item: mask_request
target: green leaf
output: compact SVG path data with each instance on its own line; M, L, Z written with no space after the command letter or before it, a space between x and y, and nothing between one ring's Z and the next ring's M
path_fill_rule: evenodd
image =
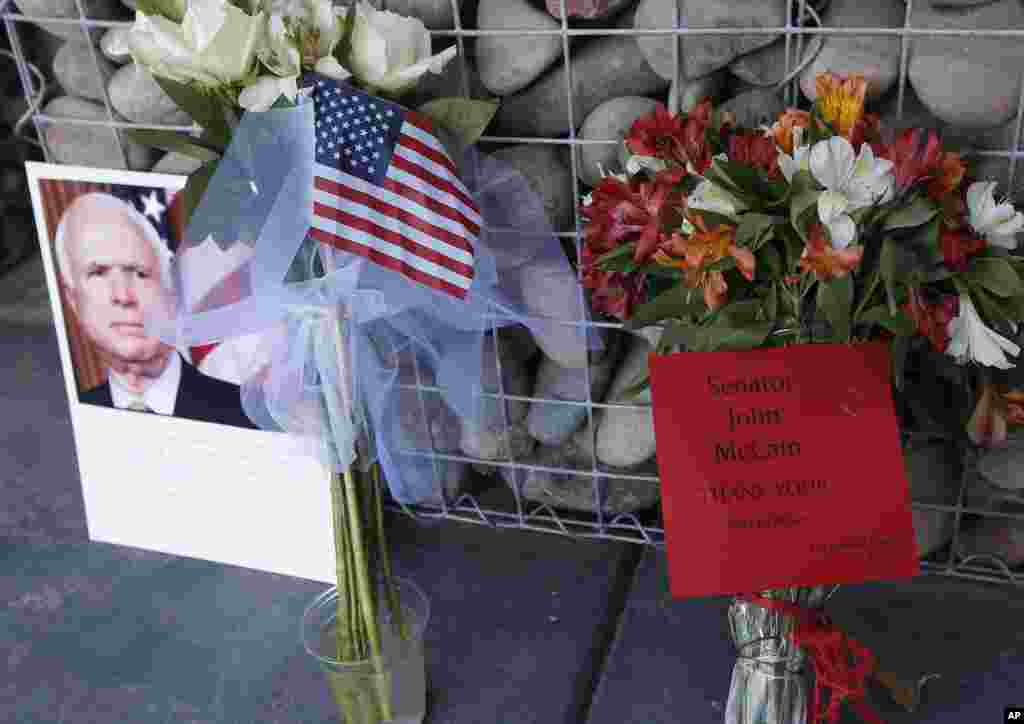
M597 266L602 268L607 264L615 260L624 257L632 258L637 246L637 242L631 242L603 254L597 258Z
M997 332L1004 335L1010 333L1008 327L1011 322L1017 322L1021 318L1013 316L1016 304L1007 304L1007 300L999 297L989 292L984 288L973 288L970 295L982 317L991 328Z
M453 133L464 148L477 142L495 116L501 103L496 100L479 100L457 97L447 97L431 101L421 106L418 111Z
M721 350L736 351L754 349L762 345L774 327L774 322L766 320L752 323L739 327L731 327L718 324L700 329L702 337L701 344L705 351L717 351Z
M221 154L217 151L206 146L192 137L185 134L171 131L143 129L126 129L124 133L134 140L143 145L154 147L162 150L176 152L204 162L209 162L221 158Z
M189 176L184 189L184 213L186 226L191 220L209 183L217 168L218 161L213 161L206 164Z
M728 216L711 211L701 210L694 209L694 212L700 215L705 221L709 228L715 228L719 226L731 226L735 225L735 220Z
M703 175L705 179L740 197L746 196L743 190L724 170L721 165L721 161L715 160L706 170Z
M682 284L678 284L635 309L631 318L625 323L624 328L628 330L634 330L641 329L666 319L679 316L686 305L686 287Z
M708 272L727 271L736 268L736 261L734 257L730 256L726 256L704 267L704 270Z
M656 264L646 264L635 269L636 273L645 275L650 277L674 280L682 279L684 274L683 270L676 267L664 266Z
M231 132L222 102L213 96L202 93L187 85L158 76L154 76L155 80L176 105L185 112L206 131L208 141L221 151L226 150L231 138Z
M782 258L775 246L771 244L765 244L756 253L755 279L779 279L783 274L783 263Z
M790 222L804 242L807 238L807 229L801 217L816 205L821 192L817 188L809 172L801 170L793 176L792 193L790 205Z
M683 322L673 321L667 325L661 337L659 346L666 348L680 346L686 351L704 351L704 338L702 334L702 328L690 322Z
M771 238L774 224L785 219L758 213L750 212L742 215L737 226L736 237L737 244L755 251L763 244Z
M879 270L885 285L890 311L894 316L897 309L897 285L906 282L910 273L915 267L913 255L904 248L891 237L884 237L879 258Z
M980 286L1000 297L1014 297L1024 292L1024 286L1013 266L1004 259L993 257L973 258L966 274L969 283Z
M899 309L894 316L886 305L879 305L868 310L861 315L859 321L868 324L877 324L887 329L897 336L914 335L918 330L912 319Z
M716 319L717 324L719 320L724 324L735 326L745 325L764 320L763 302L759 299L751 299L731 303L721 308Z
M851 334L851 311L854 291L852 275L847 275L818 283L817 307L822 310L832 326L835 340L841 342L849 341Z
M173 0L138 0L135 4L136 9L147 15L164 17L176 23L181 23L184 17L184 3Z
M783 265L779 275L786 273L794 273L797 269L798 263L806 244L791 224L776 226L776 237L782 241L781 251L783 256ZM770 248L775 245L767 245L764 249Z
M755 167L732 161L716 161L720 169L744 192L746 196L761 201L771 201L778 197L775 186L771 185L767 181Z
M916 196L908 205L902 206L884 217L882 231L888 231L893 229L918 227L928 222L938 214L939 208L922 196Z
M1024 320L1024 295L1018 295L1005 300L1004 301L1004 308L1011 313L1011 320Z
M779 292L777 284L773 284L768 287L764 300L763 307L767 318L773 320L778 317L779 305Z

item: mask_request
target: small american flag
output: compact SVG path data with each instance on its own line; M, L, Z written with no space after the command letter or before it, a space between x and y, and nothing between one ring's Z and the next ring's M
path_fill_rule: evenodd
M313 219L309 234L314 240L360 256L430 287L460 299L464 298L474 276L474 249L482 223L478 208L456 173L455 166L435 136L428 118L382 99L365 94L343 82L312 74L315 81L316 159L314 170Z

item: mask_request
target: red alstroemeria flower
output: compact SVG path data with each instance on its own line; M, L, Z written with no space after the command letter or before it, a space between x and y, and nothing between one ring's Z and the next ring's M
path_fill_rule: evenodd
M940 174L940 163L942 159L942 148L938 135L933 131L924 132L920 129L908 129L900 133L892 143L879 144L879 148L874 149L879 157L893 162L897 192L903 192L919 181L932 178Z
M909 301L904 305L903 309L914 322L920 334L928 339L934 349L939 353L944 353L949 342L948 324L959 312L958 296L948 296L938 303L930 303L925 300L919 290L912 289Z
M682 194L673 184L654 182L623 182L613 177L605 177L593 191L591 204L581 210L588 220L584 233L587 245L597 254L603 254L631 241L637 241L634 259L638 264L646 261L654 252L663 238L662 229L680 221L685 200Z
M872 113L865 113L862 118L858 119L853 125L850 131L848 139L856 152L859 153L861 145L866 142L871 143L873 147L875 143L881 140L882 129L880 116Z
M940 243L946 267L954 271L964 271L970 257L984 249L987 245L987 240L978 236L967 225L963 225L958 228L948 228L944 226L940 230Z
M591 290L591 306L595 311L613 316L623 321L627 321L631 317L636 306L643 301L646 290L646 278L641 274L636 273L632 274L605 271L598 268L596 255L585 245L582 250L583 274L583 287Z
M674 116L660 103L653 113L645 115L634 122L625 139L626 146L632 154L651 156L677 164L685 170L690 163L690 172L703 173L711 165L711 153L706 142L705 131L711 124L712 102L708 99L698 104L692 111L684 116Z
M951 152L945 152L939 162L937 170L927 187L927 193L933 200L940 200L948 197L959 187L964 178L966 171L966 167L959 154Z
M842 249L834 248L823 224L816 224L809 229L808 237L803 253L798 263L799 268L805 272L813 272L819 281L845 276L859 265L863 255L864 249L859 245L852 245Z
M687 159L684 140L685 132L684 118L670 113L663 104L659 103L653 112L639 118L634 122L625 138L625 143L630 152L637 155L649 156L667 161L673 161L684 165Z
M736 162L759 168L766 172L770 178L781 176L781 171L778 165L778 158L779 154L773 137L767 136L762 133L736 132L730 136L728 156L730 160Z
M696 174L702 174L710 168L712 161L712 152L706 141L706 131L711 124L712 104L709 98L700 103L688 114L685 122L684 139L684 146L687 158Z

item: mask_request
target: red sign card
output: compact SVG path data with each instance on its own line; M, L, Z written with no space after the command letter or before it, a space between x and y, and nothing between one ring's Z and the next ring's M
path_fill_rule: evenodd
M890 387L889 348L880 344L814 345L735 352L685 353L650 357L651 385L671 590L675 597L730 594L787 586L861 582L912 577L919 572L909 492Z

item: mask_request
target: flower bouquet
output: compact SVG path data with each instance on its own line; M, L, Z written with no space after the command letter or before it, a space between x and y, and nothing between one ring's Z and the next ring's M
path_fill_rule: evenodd
M705 101L688 114L675 116L662 107L633 123L622 146L623 173L607 173L581 204L586 223L581 263L594 308L623 320L629 329L658 326L657 352L737 350L823 343L881 342L890 348L894 386L906 435L946 415L943 429L962 439L966 428L974 440L1005 433L1006 420L1020 413L1020 397L1000 396L995 377L1015 365L1024 313L1024 260L1013 255L1024 216L994 194L996 183L972 179L960 155L944 148L937 134L912 128L895 136L864 110L866 79L823 74L817 78L817 99L810 111L789 109L768 127L738 128L733 118ZM725 718L732 724L796 724L807 720L836 722L843 699L872 721L864 703L864 681L874 665L869 652L832 630L821 610L834 588L819 586L778 589L736 598L729 612L731 632L739 652ZM818 686L809 697L803 672L808 657L813 664ZM828 646L844 640L840 652ZM637 391L650 383L637 379Z
M365 3L338 9L328 0L267 1L257 0L140 0L135 21L124 42L140 72L150 72L166 93L202 128L192 135L158 130L132 130L135 140L197 159L204 165L189 177L184 192L190 235L211 236L218 245L245 244L256 247L250 275L252 286L287 283L321 283L316 307L287 301L301 298L282 285L275 294L247 300L259 304L266 319L288 318L296 331L276 353L276 378L242 388L248 414L263 427L295 427L321 435L329 470L338 584L310 605L303 620L303 643L326 671L343 721L354 724L388 721L421 722L426 707L422 639L429 606L416 585L392 575L383 523L384 478L370 425L374 401L356 379L367 363L355 359L357 324L352 322L352 282L341 292L343 278L326 279L342 257L320 246L309 226L312 157L314 146L320 164L329 142L314 138L312 95L329 81L343 81L376 116L360 115L341 121L336 113L316 124L363 124L381 134L380 149L361 151L367 164L381 155L389 117L410 118L398 104L376 106L377 96L396 99L414 88L425 72L439 73L455 54L455 46L433 55L430 34L419 20L377 10ZM448 143L472 145L496 112L496 103L446 97L419 108L417 117L432 118L453 134ZM435 167L448 165L443 146L425 131L413 131ZM218 327L225 336L245 332L230 327L251 322L252 305ZM338 151L364 148L342 135L329 144ZM329 105L333 108L347 92L335 84ZM283 405L281 390L289 385L296 395ZM462 232L456 221L446 221L449 236ZM318 113L329 103L318 98ZM304 415L308 425L293 422Z

